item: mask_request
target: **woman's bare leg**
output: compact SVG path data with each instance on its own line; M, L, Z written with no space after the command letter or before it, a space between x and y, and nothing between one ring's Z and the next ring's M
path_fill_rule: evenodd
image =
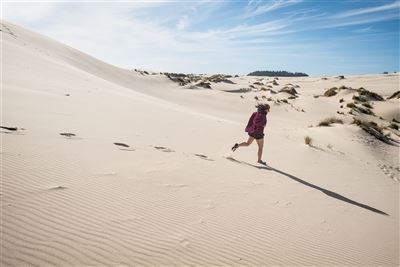
M256 140L258 147L258 162L261 162L262 160L261 161L263 150L264 139L258 139Z
M239 146L249 146L254 140L254 138L250 136L249 136L247 141L245 142L240 143Z

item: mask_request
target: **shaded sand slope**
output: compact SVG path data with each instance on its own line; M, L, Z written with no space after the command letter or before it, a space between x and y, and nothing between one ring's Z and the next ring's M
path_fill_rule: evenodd
M299 84L300 97L291 105L273 103L268 125L265 152L268 167L255 165L256 146L238 150L233 156L229 149L234 142L246 138L243 129L253 108L255 92L240 95L223 91L242 87L254 81L255 77L237 77L233 85L213 84L214 90L191 90L178 86L161 75L142 76L138 73L115 68L56 42L3 21L2 26L3 41L2 126L19 127L17 131L1 130L1 266L43 265L204 265L399 265L398 173L396 167L398 147L380 143L354 125L345 124L327 128L307 126L336 113L337 98L314 98L312 94L321 94L336 81L331 80L320 82L319 78L289 79L279 81ZM353 77L351 82L362 87L375 77ZM313 136L314 147L305 146L303 138L307 135ZM396 78L381 78L395 90ZM75 134L69 137L59 133Z

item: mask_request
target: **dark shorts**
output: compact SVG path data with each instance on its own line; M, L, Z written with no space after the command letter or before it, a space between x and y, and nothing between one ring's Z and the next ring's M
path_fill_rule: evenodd
M248 133L248 135L256 139L257 140L262 139L264 138L264 134L262 133Z

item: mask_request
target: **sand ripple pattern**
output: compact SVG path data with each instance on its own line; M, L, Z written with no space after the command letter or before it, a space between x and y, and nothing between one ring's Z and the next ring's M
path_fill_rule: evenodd
M390 258L363 258L364 253L343 240L340 244L321 238L321 231L303 233L296 230L296 217L275 217L272 209L262 204L259 211L218 198L204 197L200 195L191 195L187 190L191 185L170 186L171 184L130 183L122 179L111 182L103 179L118 179L108 175L102 177L80 167L79 162L53 159L44 160L40 155L32 155L28 158L17 154L7 153L3 155L2 167L3 172L2 189L2 241L1 266L66 266L169 265L290 265L323 263L325 265L335 264L356 265L365 260L364 264L391 265ZM265 183L252 183L252 187L262 189ZM385 248L378 252L385 256ZM158 191L156 197L153 193L155 187Z

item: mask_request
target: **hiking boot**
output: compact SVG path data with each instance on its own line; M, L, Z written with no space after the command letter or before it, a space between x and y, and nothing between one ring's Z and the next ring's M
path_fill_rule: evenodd
M235 151L239 146L238 142L237 144L236 142L235 145L230 149L233 151Z

